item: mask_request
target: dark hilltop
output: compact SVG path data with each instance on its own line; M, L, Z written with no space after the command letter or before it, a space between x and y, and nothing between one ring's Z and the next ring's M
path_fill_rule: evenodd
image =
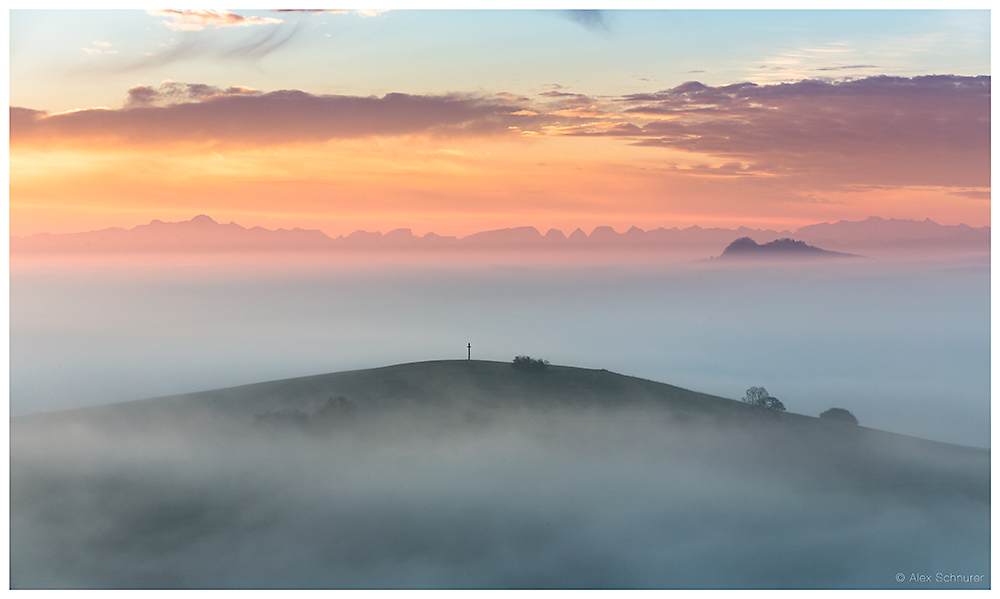
M729 244L717 259L798 259L833 258L857 258L862 257L854 254L826 250L789 238L782 238L763 244L759 244L750 237L742 237Z

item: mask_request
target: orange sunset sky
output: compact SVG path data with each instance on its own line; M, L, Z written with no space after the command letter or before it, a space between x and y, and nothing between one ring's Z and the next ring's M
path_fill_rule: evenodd
M317 228L330 235L400 228L460 236L483 230L525 225L569 231L609 224L617 230L695 225L791 229L822 221L861 220L871 215L983 226L990 224L990 19L988 11L474 11L10 11L10 235L69 232L189 219L201 213L245 226Z

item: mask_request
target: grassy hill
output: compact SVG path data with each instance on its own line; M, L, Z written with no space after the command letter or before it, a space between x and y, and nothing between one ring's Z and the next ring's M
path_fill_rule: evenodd
M412 363L286 379L213 390L11 418L13 432L65 421L116 430L251 423L267 413L298 412L309 416L322 409L331 398L343 397L353 404L362 417L397 411L426 412L439 419L444 412L459 416L491 413L499 410L614 409L658 409L678 421L710 422L732 426L761 426L760 418L748 413L741 402L604 370L552 365L537 371L521 371L508 362L469 360L444 360ZM931 441L787 412L767 415L766 426L778 426L787 431L804 428L817 439L835 439L849 433L855 440L865 437L907 446L933 448L938 451L988 455L988 450Z
M516 370L511 363L473 360L450 360L421 362L287 379L201 392L13 418L14 423L39 422L54 419L82 419L94 422L105 421L161 424L165 421L184 421L189 413L196 410L202 419L206 412L242 421L268 411L287 410L315 411L330 397L342 396L355 403L362 412L376 412L398 409L421 409L485 410L505 408L550 409L560 407L617 407L658 406L677 413L727 416L742 411L739 402L607 371L550 365L545 370L529 372Z
M989 588L990 451L946 444L795 414L754 415L736 401L600 370L555 366L524 372L505 362L433 361L305 377L189 394L11 418L11 587L18 588L98 587L191 588L930 588L894 579L898 572L982 573L987 577L940 588Z

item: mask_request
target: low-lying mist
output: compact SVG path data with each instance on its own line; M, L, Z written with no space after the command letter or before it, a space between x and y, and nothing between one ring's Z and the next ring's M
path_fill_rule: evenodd
M637 263L536 263L482 253L458 261L434 263L400 255L364 260L351 256L325 262L292 256L247 261L200 255L173 264L142 255L121 263L11 264L11 413L16 415L212 389L285 378L427 360L464 358L471 342L473 359L508 361L523 352L561 364L610 370L735 399L749 386L762 385L794 412L815 416L833 406L849 409L867 426L949 442L986 447L990 442L990 279L988 263L859 261L848 264L748 265Z
M198 417L185 427L132 428L69 415L56 419L14 419L11 440L11 586L15 588L315 588L989 588L989 453L913 440L856 427L798 428L764 419L743 422L679 417L658 408L601 409L597 408L427 410L340 411L325 425L309 424L316 414L266 413L238 421ZM975 582L909 583L910 574L938 574L984 577Z

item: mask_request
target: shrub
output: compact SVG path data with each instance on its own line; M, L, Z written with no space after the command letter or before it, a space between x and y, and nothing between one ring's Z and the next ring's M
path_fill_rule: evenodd
M849 410L841 408L831 408L820 414L819 418L858 425L859 423L857 419Z
M525 355L518 355L513 360L513 365L515 369L523 371L540 371L546 368L549 364L549 360L535 359Z
M354 418L357 408L354 403L345 397L341 396L336 396L328 399L318 410L313 417L324 420L348 420Z
M355 403L344 397L338 396L330 398L315 411L310 413L299 409L284 409L255 415L255 422L260 425L282 428L293 428L315 433L328 432L331 428L351 422L355 418L357 407Z

